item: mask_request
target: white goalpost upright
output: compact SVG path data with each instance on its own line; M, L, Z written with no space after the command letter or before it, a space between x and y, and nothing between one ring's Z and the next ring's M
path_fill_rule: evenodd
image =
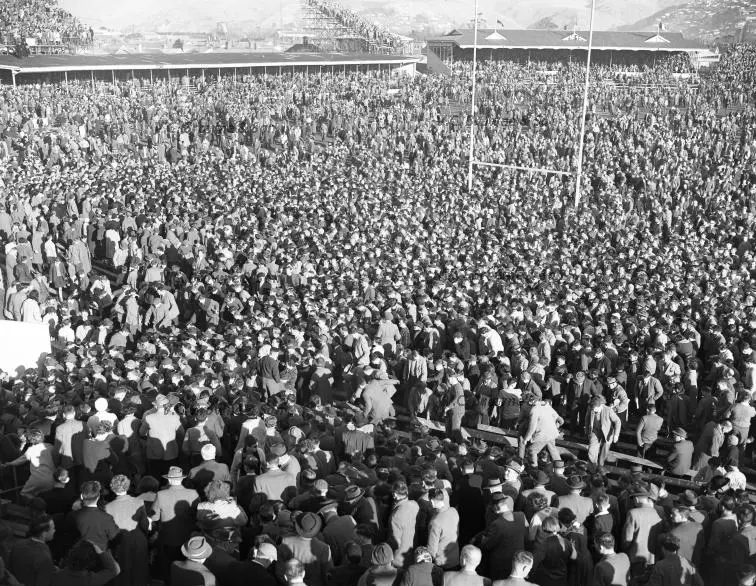
M593 32L596 0L591 0L591 7L590 24L587 51L586 69L578 150L577 167L576 171L570 171L496 163L475 160L474 152L475 140L475 121L477 73L478 23L479 19L478 8L478 0L475 0L474 40L473 45L473 60L471 104L470 142L468 168L468 191L472 190L475 166L497 167L514 170L574 176L576 177L574 203L576 208L579 204L581 193L581 189L585 127L588 107L588 99L590 84L590 71L592 51Z

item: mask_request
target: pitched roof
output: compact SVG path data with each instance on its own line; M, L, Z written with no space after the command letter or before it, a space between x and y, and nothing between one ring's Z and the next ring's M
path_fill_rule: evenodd
M478 29L477 48L522 49L587 49L590 31ZM681 33L594 31L592 46L594 50L648 50L671 51L693 51L704 50L704 46L697 42L685 39ZM428 39L429 46L452 43L464 49L474 47L474 29L457 29L447 35Z

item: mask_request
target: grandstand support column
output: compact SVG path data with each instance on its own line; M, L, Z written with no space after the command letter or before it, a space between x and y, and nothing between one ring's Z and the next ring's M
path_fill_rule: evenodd
M91 77L91 85L93 91L95 87L94 80L93 71L90 71Z
M15 71L11 71L12 77L12 84L14 88L17 86L16 81L16 77L17 73Z
M477 63L478 27L479 16L478 12L479 0L475 0L475 6L474 19L475 17L474 30L473 59L471 109L470 144L468 168L468 193L472 191L473 181L474 142L475 140L475 109L476 87Z
M580 132L579 139L578 155L574 205L577 209L581 196L581 188L585 129L588 103L588 97L590 82L590 70L592 50L593 30L596 0L592 0L591 5L590 27L587 52L586 69Z
M115 86L115 75L114 70L111 70L112 80L112 82Z

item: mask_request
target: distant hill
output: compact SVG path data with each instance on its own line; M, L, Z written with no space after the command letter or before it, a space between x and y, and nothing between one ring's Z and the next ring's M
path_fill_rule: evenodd
M620 30L650 30L656 28L661 21L667 30L681 32L687 38L710 42L719 37L730 35L736 35L748 17L756 17L756 3L752 0L691 0L691 1L670 6L634 23L621 27Z

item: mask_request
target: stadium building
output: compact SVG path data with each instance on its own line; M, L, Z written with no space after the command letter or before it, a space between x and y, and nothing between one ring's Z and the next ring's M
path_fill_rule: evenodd
M353 55L318 53L226 53L122 54L100 56L82 55L35 55L22 59L7 55L0 55L0 83L10 84L39 83L65 83L71 81L120 81L138 78L151 81L187 79L191 76L209 80L224 78L240 79L246 75L273 73L299 73L317 75L322 72L348 72L391 71L405 75L414 75L418 58L399 55L362 54Z
M546 62L560 62L585 61L587 56L589 31L541 30L511 30L479 29L477 42L478 58L527 63L531 61ZM685 39L681 33L660 32L637 32L593 31L592 62L601 65L652 65L660 58L676 55L687 55L693 59L695 54L707 50L704 46L696 42ZM448 65L458 60L472 60L475 46L475 34L473 29L460 29L443 36L428 39L427 48Z

